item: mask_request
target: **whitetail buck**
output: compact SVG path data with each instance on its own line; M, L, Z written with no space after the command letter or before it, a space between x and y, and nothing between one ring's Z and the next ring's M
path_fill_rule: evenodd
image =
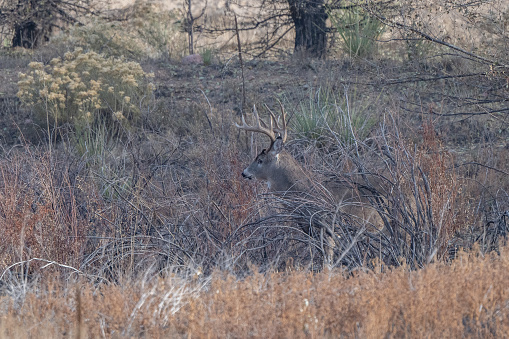
M249 126L246 122L244 116L242 116L242 126L235 123L236 127L248 131L263 133L269 137L271 142L270 146L262 151L255 159L242 173L243 177L249 179L256 179L266 181L270 190L274 192L283 192L294 191L301 192L309 190L310 183L304 170L290 154L284 150L284 146L287 136L286 115L282 105L282 126L280 127L273 113L270 111L270 122L269 126L260 118L254 106L253 113L255 120L255 126Z
M270 139L270 144L268 148L261 151L254 160L242 173L243 178L266 181L271 192L280 196L290 196L294 197L305 194L310 194L315 197L317 193L329 197L333 197L338 210L368 223L374 223L378 216L375 208L370 205L366 195L361 194L357 186L344 180L329 187L332 194L320 184L315 182L296 160L293 156L284 150L284 145L287 138L287 122L284 108L280 102L281 110L281 127L273 113L269 109L270 123L265 123L259 116L255 106L253 110L254 124L249 126L242 115L242 125L234 124L237 128L267 135ZM316 208L302 205L297 208L292 208L292 212L296 213L309 220L300 226L308 234L311 226L321 228L321 236L327 233L329 250L337 244L339 239L334 230L335 226L318 218L311 220L317 212ZM325 255L330 257L326 260L332 260L330 251L323 251Z

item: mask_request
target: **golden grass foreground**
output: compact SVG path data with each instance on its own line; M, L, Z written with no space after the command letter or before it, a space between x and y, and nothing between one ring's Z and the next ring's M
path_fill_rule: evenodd
M348 277L338 270L314 274L300 271L263 274L253 273L242 280L226 273L218 272L207 278L183 278L171 275L164 278L144 279L119 285L96 285L86 282L71 283L65 286L49 282L41 283L39 287L17 298L5 296L1 297L0 338L125 338L134 337L157 338L275 338L327 338L348 337L371 338L501 338L509 336L509 322L507 302L509 298L509 251L504 247L500 255L494 254L483 256L460 252L456 260L449 264L437 263L418 271L410 271L404 266L386 272L358 271Z

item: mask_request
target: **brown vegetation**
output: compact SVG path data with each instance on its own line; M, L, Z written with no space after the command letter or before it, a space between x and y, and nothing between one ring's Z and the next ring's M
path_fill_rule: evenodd
M71 28L37 50L0 50L0 255L0 337L96 338L239 337L505 337L509 335L507 283L509 267L506 239L509 214L507 84L505 44L491 56L499 63L487 63L487 55L476 58L445 47L415 41L417 26L404 40L365 49L368 56L330 50L329 60L309 60L304 58L252 59L247 45L244 67L228 46L218 47L195 31L204 65L181 65L181 52L188 47L177 21L179 13L142 6L140 10L124 11L121 22L92 18L92 25ZM309 174L316 187L343 184L368 194L364 200L347 199L339 206L323 190L285 197L270 194L263 183L245 181L240 175L268 140L241 132L232 125L255 104L261 115L279 109L279 100L287 111L289 132L285 149ZM71 56L92 56L113 73L101 82L89 63L78 64ZM377 212L377 222L355 217L347 208L359 204ZM330 249L319 234L326 228L334 235L333 260L324 265L324 255ZM312 224L315 217L321 222L306 234L299 225ZM398 40L410 31L383 32ZM471 17L478 30L484 21L481 15ZM94 101L84 108L74 98ZM127 81L134 70L141 81ZM89 112L92 119L75 122ZM508 41L503 32L494 41ZM362 45L375 42L358 37ZM368 15L366 7L355 14Z
M509 334L507 301L509 297L506 286L509 269L508 252L504 249L500 255L478 256L461 252L453 262L431 264L419 271L410 271L406 265L383 273L361 270L348 275L338 271L312 274L304 271L289 271L282 273L252 273L240 280L236 276L218 272L205 279L188 277L184 279L173 276L149 279L145 277L119 285L111 284L70 283L65 287L56 282L46 282L25 294L22 303L17 305L3 297L4 309L0 327L1 337L41 337L62 338L71 336L119 338L130 337L175 338L186 336L196 338L250 337L257 338L292 337L363 337L367 338L436 337L501 338Z

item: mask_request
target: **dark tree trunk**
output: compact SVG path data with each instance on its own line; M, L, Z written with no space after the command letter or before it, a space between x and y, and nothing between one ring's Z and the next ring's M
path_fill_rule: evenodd
M294 53L304 53L312 57L323 58L326 54L326 32L327 34L326 25L327 15L325 11L324 0L288 0L291 16L295 26L295 44Z
M14 27L14 35L12 41L12 47L35 48L38 44L41 30L36 21L40 15L37 0L17 0L16 12L18 20L16 20ZM44 6L43 2L42 6Z
M48 41L52 31L53 26L61 22L70 21L74 20L72 15L76 12L73 6L78 6L79 0L11 0L15 5L11 10L12 12L10 16L11 24L14 30L14 34L12 40L12 47L35 48L43 42Z
M37 26L33 21L23 22L25 23L16 24L14 30L15 30L13 39L12 40L12 47L36 48L38 41L40 32L37 28Z

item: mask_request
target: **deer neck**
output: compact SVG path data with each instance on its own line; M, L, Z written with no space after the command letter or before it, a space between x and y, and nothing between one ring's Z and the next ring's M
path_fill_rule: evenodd
M276 156L276 160L271 177L267 181L269 190L273 192L302 191L307 191L307 177L302 168L292 156L286 152L282 152Z

